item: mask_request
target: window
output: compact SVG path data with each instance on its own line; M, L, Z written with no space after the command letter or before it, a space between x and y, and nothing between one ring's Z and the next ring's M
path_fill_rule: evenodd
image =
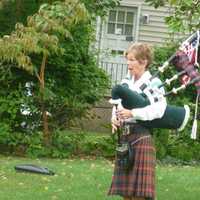
M133 35L134 18L135 13L133 11L121 10L110 10L108 18L108 22L107 33L110 34L124 35L127 36Z

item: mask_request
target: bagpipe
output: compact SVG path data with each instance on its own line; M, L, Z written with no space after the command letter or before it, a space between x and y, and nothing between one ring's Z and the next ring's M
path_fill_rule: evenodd
M148 86L154 78L158 77L159 74L164 72L169 66L174 66L178 73L174 75L170 79L166 79L158 88L160 88L166 85L170 85L172 81L173 81L179 78L181 83L181 87L174 88L170 91L165 93L164 96L167 96L171 94L176 94L190 85L195 85L197 90L196 106L195 111L194 121L192 131L191 138L196 139L197 121L197 111L198 103L200 92L200 74L198 71L200 56L199 46L200 42L200 30L199 30L193 34L182 43L176 53L171 56L158 70L146 83L142 84L140 88L143 93L139 93L130 89L127 84L123 84L114 86L112 90L112 99L109 101L117 107L121 103L124 108L128 109L141 108L151 104L149 100L146 96L145 91L148 90ZM183 107L167 105L164 113L161 118L148 121L137 120L137 122L145 127L150 128L156 128L177 129L181 131L187 123L190 113L190 108L186 105Z

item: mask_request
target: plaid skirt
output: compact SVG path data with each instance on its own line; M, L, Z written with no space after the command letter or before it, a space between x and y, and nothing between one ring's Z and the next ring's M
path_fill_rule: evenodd
M134 163L132 167L127 171L124 170L117 166L117 162L115 162L114 174L113 174L111 186L109 190L108 195L119 195L123 197L139 197L144 198L155 199L155 176L156 156L155 149L153 141L149 131L145 131L145 133L135 133L130 135L128 139L133 144L132 146L134 153ZM148 136L150 137L143 137Z

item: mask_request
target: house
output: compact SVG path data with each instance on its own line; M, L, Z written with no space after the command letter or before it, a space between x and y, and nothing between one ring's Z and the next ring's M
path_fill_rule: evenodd
M153 7L149 6L142 0L121 0L120 6L109 11L107 18L103 19L99 18L97 19L96 30L96 47L100 53L98 58L99 64L111 77L111 84L112 86L121 81L121 79L125 77L127 73L127 66L126 61L123 55L124 52L130 44L132 42L143 42L148 43L152 45L163 45L170 36L169 31L165 22L165 17L169 16L172 11L170 7L167 6L156 9ZM84 128L91 131L106 132L110 132L110 128L105 128L109 126L110 122L112 106L107 102L110 97L110 90L107 95L105 95L105 99L91 110L92 116L99 116L91 120L82 120Z
M165 17L169 16L172 10L169 6L161 7L157 9L149 5L142 0L122 0L119 7L113 9L109 11L107 18L103 20L99 18L97 19L96 34L96 46L99 52L100 52L98 60L101 66L111 77L112 81L112 85L119 83L122 78L126 75L127 71L126 61L123 55L124 50L129 46L131 42L143 42L148 43L152 45L163 45L170 36L169 31L165 22Z

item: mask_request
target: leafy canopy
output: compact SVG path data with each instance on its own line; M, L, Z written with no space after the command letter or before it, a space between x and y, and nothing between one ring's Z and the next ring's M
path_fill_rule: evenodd
M156 8L160 7L158 6L163 6L168 5L172 7L174 11L173 12L171 16L166 17L166 22L169 26L174 32L183 32L187 33L190 32L190 33L200 29L200 1L198 0L145 0L148 4L153 6Z
M88 14L83 4L78 1L66 0L62 2L55 2L51 5L47 4L43 4L40 8L38 12L32 16L28 17L27 22L27 26L22 25L24 24L18 23L16 24L15 29L10 35L6 35L0 39L0 60L10 62L16 62L18 66L32 73L34 71L34 67L30 55L33 54L46 54L46 55L62 53L64 49L60 48L58 44L59 40L58 34L64 37L71 37L70 33L67 28L74 24L75 24L82 20L86 19Z

